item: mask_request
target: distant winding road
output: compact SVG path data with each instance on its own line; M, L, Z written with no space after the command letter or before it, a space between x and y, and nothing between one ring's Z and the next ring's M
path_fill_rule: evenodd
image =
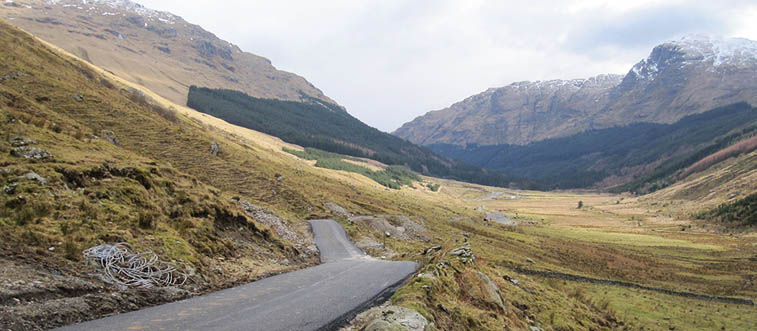
M389 296L418 266L412 262L398 262L377 260L369 257L351 243L340 225L332 220L310 220L321 257L322 264L310 268L266 278L246 285L219 291L185 300L65 327L61 330L285 330L326 330L335 329L357 312Z

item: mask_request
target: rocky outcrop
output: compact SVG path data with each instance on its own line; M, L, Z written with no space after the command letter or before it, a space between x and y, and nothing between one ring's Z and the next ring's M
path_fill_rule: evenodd
M327 202L326 204L325 202L325 207L332 212L333 215L337 217L341 217L347 219L354 217L354 215L348 211L348 210L341 206L332 202Z
M304 256L302 257L315 256L318 252L312 237L303 235L298 232L287 222L271 211L261 206L252 203L246 200L238 198L231 199L246 212L245 213L256 221L264 224L272 228L278 236L291 242Z
M393 216L357 216L350 219L350 223L367 226L380 233L384 233L389 237L405 240L415 240L427 242L429 238L427 234L428 231L421 225L413 221L409 217L402 215L397 215Z
M448 108L430 112L402 126L394 134L415 143L424 145L445 144L464 146L472 144L485 145L510 144L522 145L546 139L566 136L588 130L618 126L639 122L672 123L688 115L699 113L721 106L744 101L757 105L757 42L743 39L723 39L703 37L688 37L677 41L662 44L654 48L648 58L638 63L625 75L601 75L587 79L520 82L499 88L493 88L454 104Z
M26 174L25 173L24 178L30 181L35 181L42 185L47 184L47 180L38 174L34 172L30 172Z
M474 255L469 242L465 242L462 246L454 249L449 252L448 255L457 257L459 261L465 264L467 263L471 263L476 260Z
M23 147L16 147L11 150L11 155L22 158L36 160L42 160L52 158L52 155L45 150L37 147L21 146Z

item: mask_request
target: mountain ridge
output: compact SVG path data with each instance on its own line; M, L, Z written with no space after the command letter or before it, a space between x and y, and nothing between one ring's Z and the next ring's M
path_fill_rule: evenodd
M174 14L150 9L129 0L22 0L7 2L0 6L0 16L27 31L129 81L143 86L178 104L185 104L189 86L195 84L240 90L255 96L285 100L302 101L309 97L332 103L336 103L316 87L301 76L276 69L269 59L247 52Z
M463 146L470 144L486 145L509 144L524 145L531 142L562 137L592 129L597 129L639 122L672 123L685 116L737 102L757 103L757 42L744 39L731 39L697 36L661 44L655 47L647 58L639 62L618 80L619 75L600 75L589 79L518 82L503 87L489 89L443 109L430 112L407 123L392 133L410 141L425 145L439 143ZM570 90L578 82L589 81L605 77L605 83L592 90Z

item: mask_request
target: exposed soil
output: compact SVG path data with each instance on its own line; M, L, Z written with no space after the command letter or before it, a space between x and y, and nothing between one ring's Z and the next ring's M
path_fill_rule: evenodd
M190 282L178 288L174 287L148 289L120 287L105 282L100 279L96 269L81 262L69 264L62 266L59 261L50 260L3 245L0 250L0 330L43 330L99 318L183 299L191 296L198 295L238 285L276 274L302 268L311 264L303 265L282 266L278 269L261 274L233 278L224 283L211 283Z

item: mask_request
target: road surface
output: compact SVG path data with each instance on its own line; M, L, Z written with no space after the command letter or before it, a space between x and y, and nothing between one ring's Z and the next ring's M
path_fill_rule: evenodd
M219 291L185 300L65 327L61 330L264 330L326 330L335 329L354 314L389 296L418 266L412 262L398 262L377 260L366 255L350 242L341 226L333 220L312 220L311 224L323 263L314 267L266 278L246 285Z

